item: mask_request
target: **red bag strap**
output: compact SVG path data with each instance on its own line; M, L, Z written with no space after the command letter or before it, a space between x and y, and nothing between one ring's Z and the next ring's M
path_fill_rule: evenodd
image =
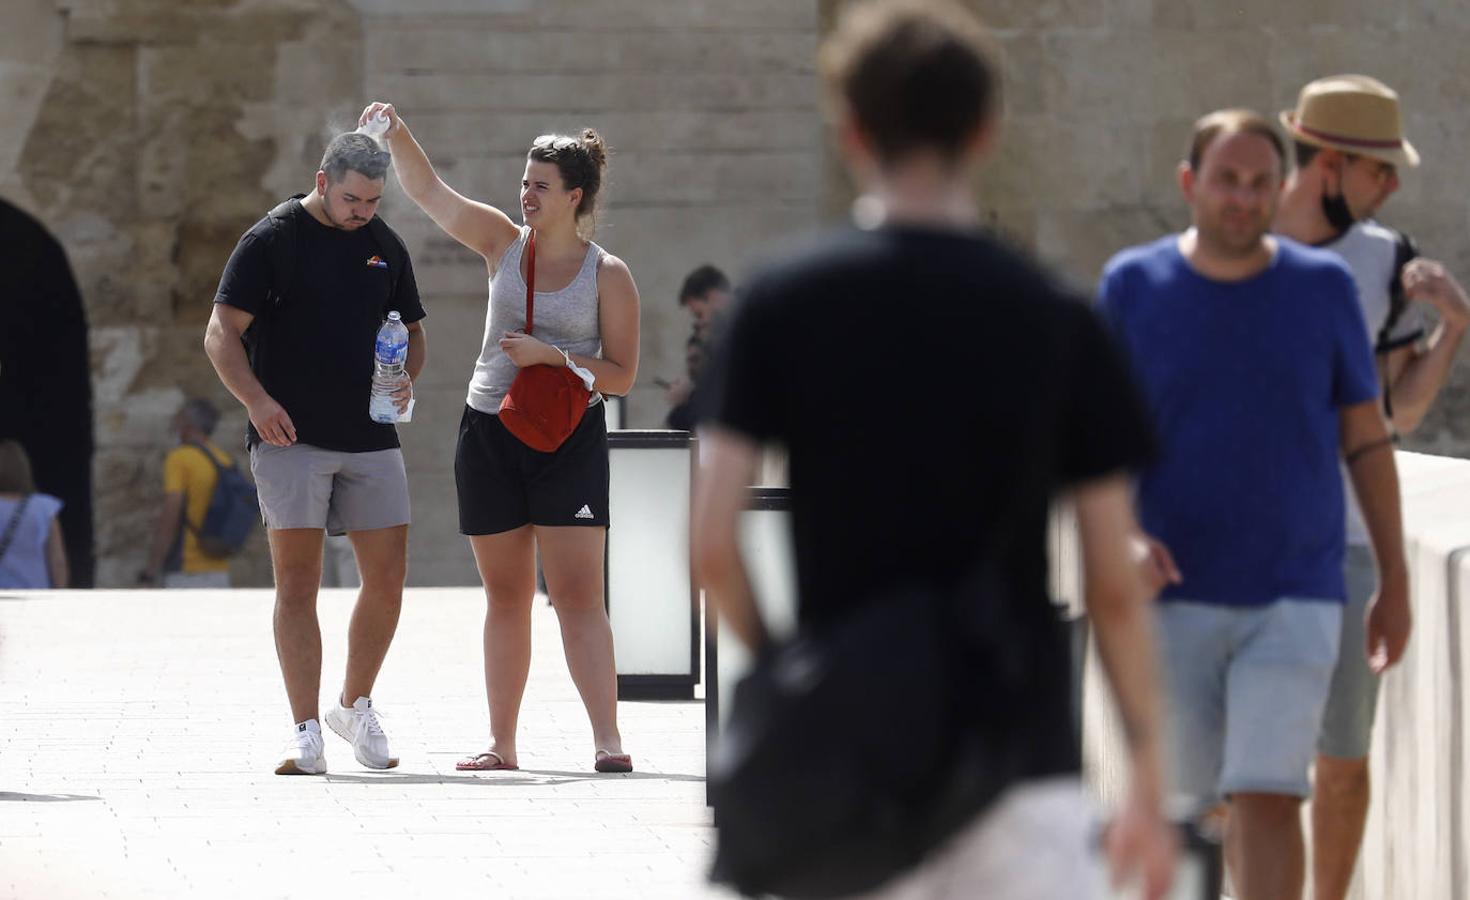
M533 323L534 296L535 258L535 243L534 230L530 230L526 247L526 284L527 288L526 297L526 326L525 331L528 335L532 333Z

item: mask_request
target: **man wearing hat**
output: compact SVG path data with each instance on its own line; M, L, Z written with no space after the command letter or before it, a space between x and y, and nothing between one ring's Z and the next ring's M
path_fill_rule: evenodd
M1296 167L1285 183L1273 227L1279 234L1338 253L1352 271L1379 370L1384 410L1398 434L1409 433L1419 424L1448 377L1455 354L1470 323L1470 302L1458 283L1436 262L1419 258L1409 237L1372 221L1372 217L1398 186L1398 168L1418 166L1420 156L1404 136L1398 94L1380 82L1362 75L1338 75L1315 80L1302 89L1296 108L1281 113L1281 120L1294 142ZM1369 663L1364 632L1368 608L1377 593L1378 573L1363 517L1349 489L1347 493L1347 545L1344 569L1349 601L1343 615L1340 649L1318 742L1313 800L1313 861L1316 896L1325 900L1346 896L1360 846L1369 803L1368 754L1381 668ZM1404 603L1400 609L1376 608L1375 615L1395 618L1406 633L1411 613ZM1418 302L1434 307L1442 323L1428 336Z

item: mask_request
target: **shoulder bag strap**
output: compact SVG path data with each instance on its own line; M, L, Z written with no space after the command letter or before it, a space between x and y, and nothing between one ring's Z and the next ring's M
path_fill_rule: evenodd
M525 280L527 288L526 297L526 334L531 335L533 327L534 292L535 264L535 243L534 230L530 230L526 246L526 276Z
M1403 287L1401 278L1404 267L1419 255L1418 250L1411 237L1402 232L1396 232L1395 257L1389 286L1390 298L1389 312L1378 335L1375 349L1376 353L1385 353L1392 331L1408 306L1408 300ZM1387 365L1379 367L1384 412L1392 424L1393 408L1391 386L1387 377ZM1395 440L1399 436L1394 430Z
M216 489L218 489L219 479L222 475L225 468L208 448L201 444L192 442L187 445L200 451L213 466L217 476ZM190 531L194 532L197 537L201 528L195 526L189 519L187 507L182 512L183 525ZM237 467L232 463L229 468L233 469Z
M5 556L12 544L19 525L32 496L28 493L20 501L16 509L13 513L0 537L0 560Z

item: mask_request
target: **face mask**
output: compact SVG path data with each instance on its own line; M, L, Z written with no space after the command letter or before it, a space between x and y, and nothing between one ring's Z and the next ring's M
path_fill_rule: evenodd
M1321 200L1322 211L1332 228L1339 233L1346 232L1352 227L1356 220L1339 185L1339 192L1335 195L1330 195L1324 191Z
M1331 196L1324 193L1321 199L1322 210L1330 225L1338 232L1347 232L1355 223L1355 219L1342 194Z

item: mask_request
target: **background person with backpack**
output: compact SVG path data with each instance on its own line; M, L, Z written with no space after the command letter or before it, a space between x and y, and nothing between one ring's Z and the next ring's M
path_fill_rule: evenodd
M166 456L163 469L164 497L147 566L139 575L139 585L147 586L161 584L167 588L229 588L230 556L209 554L201 547L201 533L223 469L235 469L235 460L212 441L211 437L219 418L219 410L206 399L196 398L186 402L172 422L179 443Z
M68 563L62 534L57 516L63 505L59 498L36 492L29 458L19 441L0 439L0 588L65 588L69 586Z

